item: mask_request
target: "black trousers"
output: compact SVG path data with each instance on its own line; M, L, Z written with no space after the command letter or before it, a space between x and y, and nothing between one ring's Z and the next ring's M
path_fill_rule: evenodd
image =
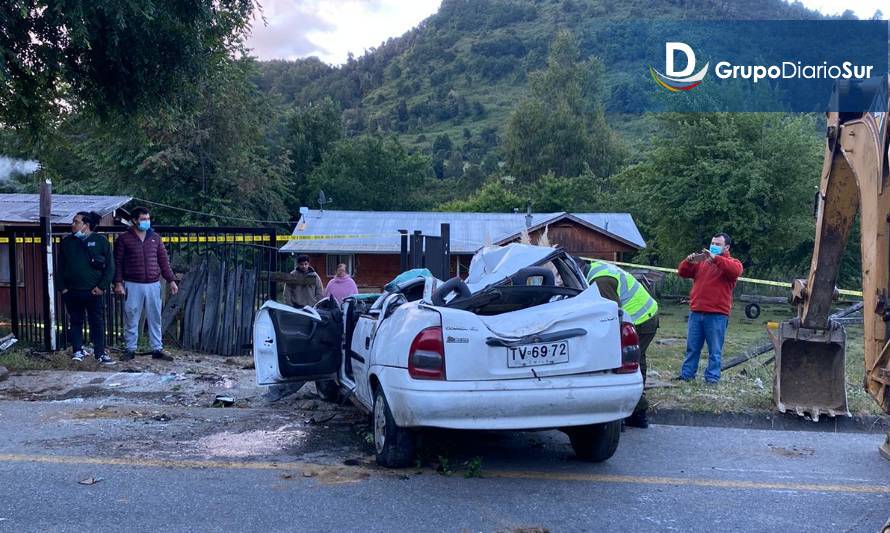
M88 319L90 336L92 342L95 356L99 356L105 353L104 310L102 296L93 295L90 290L68 290L63 296L68 313L70 326L69 333L72 347L75 352L83 348L83 328L85 315Z
M638 326L637 329L641 354L640 361L640 369L642 374L644 386L645 387L647 367L646 358L646 352L649 346L654 339L659 325L658 315L656 315ZM634 413L646 412L649 407L649 403L644 392L634 410Z

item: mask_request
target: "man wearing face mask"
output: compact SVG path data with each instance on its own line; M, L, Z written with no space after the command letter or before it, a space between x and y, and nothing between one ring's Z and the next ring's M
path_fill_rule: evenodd
M137 207L132 212L133 227L116 239L114 248L115 268L115 293L124 296L125 334L124 332L125 350L122 361L134 359L139 333L139 324L143 309L146 313L152 359L173 360L171 356L163 350L161 324L161 292L159 279L162 275L167 282L173 295L177 294L178 289L165 247L160 236L151 229L151 215L146 207Z
M678 272L681 277L693 279L693 285L690 295L690 312L688 321L687 340L685 358L678 377L681 380L690 381L696 378L702 347L707 341L709 358L704 377L706 383L715 384L720 380L722 351L725 335L732 306L732 293L737 281L743 270L741 262L730 256L731 237L725 233L719 233L713 237L709 248L689 255L679 265Z
M108 291L114 272L111 248L106 238L94 232L102 218L95 212L79 212L74 217L72 223L72 233L64 238L60 242L58 259L59 271L56 281L68 313L70 327L69 336L72 347L72 361L81 362L85 355L83 351L83 329L85 314L88 319L90 337L97 362L106 365L116 364L105 351L105 340L103 308L103 295Z

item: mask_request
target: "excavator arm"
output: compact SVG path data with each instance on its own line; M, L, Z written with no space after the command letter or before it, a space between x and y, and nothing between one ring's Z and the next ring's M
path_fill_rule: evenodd
M890 128L888 116L888 79L858 83L837 84L832 98L836 99L833 109L843 109L843 99L853 92L859 99L866 93L873 109L867 112L829 112L824 162L818 198L815 248L807 280L795 280L792 289L792 302L798 305L798 318L780 325L773 398L780 411L792 410L818 419L820 413L847 414L844 368L845 333L842 325L831 319L830 312L840 263L856 214L860 213L864 328L865 387L886 412L890 413L890 329L890 187Z

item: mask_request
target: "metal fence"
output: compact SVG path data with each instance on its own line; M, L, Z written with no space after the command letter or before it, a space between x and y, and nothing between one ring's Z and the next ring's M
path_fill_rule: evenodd
M237 227L179 227L161 226L154 229L162 236L174 271L181 280L181 292L192 291L178 298L180 302L190 302L190 308L176 307L176 300L168 297L164 307L165 340L184 347L228 355L246 354L254 313L265 300L276 297L277 291L276 280L266 273L278 271L278 255L274 229ZM47 320L45 290L45 254L38 227L7 227L0 234L0 244L6 245L8 257L8 283L0 283L0 315L8 312L12 332L23 342L49 346L50 336L54 334L57 350L69 346L67 313L60 294L55 294L55 331ZM120 345L123 340L123 300L109 292L103 297L107 345ZM53 233L53 270L58 276L58 244L67 233ZM125 228L98 228L114 246L115 239ZM237 297L219 298L219 290L210 286L229 288L227 294L234 293L230 288L233 284L238 287ZM213 350L207 350L211 342L201 342L201 335L213 335ZM199 320L202 326L194 337L194 320ZM208 277L212 265L219 265L212 279Z

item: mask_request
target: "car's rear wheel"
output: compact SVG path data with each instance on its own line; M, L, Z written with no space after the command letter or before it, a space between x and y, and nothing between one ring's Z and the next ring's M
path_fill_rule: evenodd
M404 467L410 465L414 457L415 442L414 435L410 430L397 426L393 418L390 408L381 388L377 388L375 395L372 420L374 441L377 463L382 466L392 468Z
M599 462L609 459L616 451L619 443L621 430L621 419L613 422L568 428L565 429L577 458L584 461Z
M320 380L315 382L316 390L323 400L332 403L339 403L340 399L340 388L338 383L334 380Z

